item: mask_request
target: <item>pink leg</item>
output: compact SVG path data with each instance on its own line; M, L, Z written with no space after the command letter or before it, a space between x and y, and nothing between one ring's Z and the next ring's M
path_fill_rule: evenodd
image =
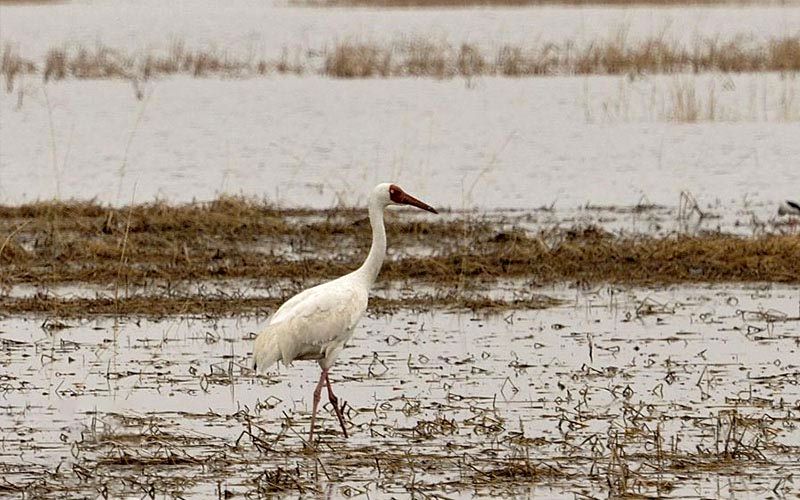
M342 412L342 408L338 404L338 398L334 394L332 390L332 386L330 381L328 377L328 370L324 370L324 377L327 385L329 400L333 406L338 419L344 434L345 438L348 438L348 434L346 429Z
M309 445L313 446L313 439L316 416L317 411L319 402L321 397L321 392L324 381L327 380L327 369L323 369L320 378L316 387L313 394L313 404L311 424L309 438Z

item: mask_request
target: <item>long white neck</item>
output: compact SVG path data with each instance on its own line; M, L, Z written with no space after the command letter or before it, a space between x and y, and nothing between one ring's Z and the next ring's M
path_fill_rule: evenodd
M372 199L369 205L369 215L372 231L372 244L368 255L365 261L360 268L356 271L365 281L369 288L375 282L384 260L386 252L386 238L383 214L384 206L376 199Z

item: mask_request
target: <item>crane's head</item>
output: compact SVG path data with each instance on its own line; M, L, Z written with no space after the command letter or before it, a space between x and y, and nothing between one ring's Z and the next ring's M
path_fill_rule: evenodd
M372 195L377 198L384 206L395 205L407 205L412 206L434 213L438 213L434 208L418 199L408 194L399 185L392 183L384 183L378 185Z

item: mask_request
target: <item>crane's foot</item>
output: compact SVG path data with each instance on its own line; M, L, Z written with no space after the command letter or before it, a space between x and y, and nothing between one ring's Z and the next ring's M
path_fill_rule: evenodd
M343 414L346 403L344 401L340 407L338 398L334 394L332 389L332 385L328 377L327 370L324 370L324 376L327 387L329 399L330 403L333 405L336 415L341 427L345 438L348 438L348 434L345 423Z

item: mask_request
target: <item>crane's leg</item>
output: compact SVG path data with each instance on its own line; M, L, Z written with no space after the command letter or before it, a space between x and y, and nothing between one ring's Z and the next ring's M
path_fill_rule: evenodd
M327 369L322 369L320 377L313 394L313 404L311 424L309 438L309 445L313 446L313 439L316 416L317 411L321 396L321 391L324 383L327 379Z
M348 434L345 426L344 419L342 412L343 408L339 406L338 399L334 394L332 389L332 385L328 377L328 369L323 371L328 392L329 400L333 406L335 410L336 415L338 419L344 434L345 438L348 438Z

